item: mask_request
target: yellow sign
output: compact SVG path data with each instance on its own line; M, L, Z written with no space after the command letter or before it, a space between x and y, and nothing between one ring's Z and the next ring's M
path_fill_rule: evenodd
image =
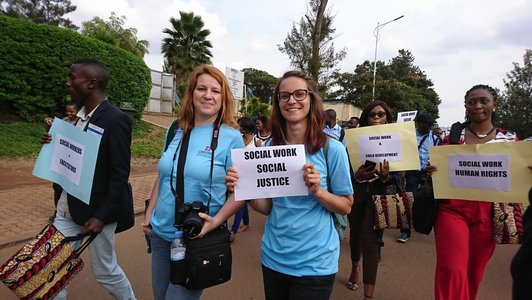
M367 160L378 163L385 159L390 162L390 171L420 170L420 164L414 122L405 122L355 128L346 130L346 144L353 170L356 170Z
M435 147L429 149L431 165L437 166L438 171L433 174L434 196L438 199L458 199L500 202L528 202L528 192L532 184L532 171L527 167L532 164L532 142L522 142L497 143L466 145L454 145Z

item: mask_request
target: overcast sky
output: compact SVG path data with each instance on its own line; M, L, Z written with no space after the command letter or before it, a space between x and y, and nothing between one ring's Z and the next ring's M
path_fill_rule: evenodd
M525 49L532 48L532 0L379 0L365 1L343 0L329 0L328 8L335 17L333 25L336 30L335 49L347 48L347 57L340 63L341 71L353 72L356 65L366 60L373 61L375 52L375 37L373 33L378 22L383 23L403 15L402 19L387 25L380 30L377 59L386 62L398 55L398 49L410 50L415 57L415 62L435 84L435 89L442 101L439 107L440 117L437 121L442 126L448 126L454 122L464 120L463 97L466 91L475 84L486 84L502 89L506 73L513 69L513 61L521 64ZM291 69L287 55L278 51L277 45L282 44L293 23L298 22L307 10L308 0L218 0L195 1L159 0L71 0L78 10L66 16L78 25L95 16L108 20L111 12L127 16L126 27L135 27L138 31L137 37L150 41L150 53L145 56L146 64L152 69L161 70L163 61L160 51L164 28L170 27L169 17L179 17L179 11L192 11L204 20L206 28L212 32L209 38L213 45L213 64L224 71L226 66L238 69L250 67L263 70L277 77Z

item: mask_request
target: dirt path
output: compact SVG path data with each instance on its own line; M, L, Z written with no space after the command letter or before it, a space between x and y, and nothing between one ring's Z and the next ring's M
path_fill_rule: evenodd
M39 178L32 175L35 159L33 158L18 158L0 157L0 190L7 190L36 185L51 184L47 181ZM150 158L132 158L131 176L140 175L156 173L158 159Z

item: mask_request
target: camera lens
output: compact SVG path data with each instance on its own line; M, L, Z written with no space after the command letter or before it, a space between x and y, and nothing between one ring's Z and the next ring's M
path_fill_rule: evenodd
M188 213L184 221L183 225L183 229L187 237L193 238L198 236L201 231L204 222L202 218L200 218L197 212L191 212L189 213Z

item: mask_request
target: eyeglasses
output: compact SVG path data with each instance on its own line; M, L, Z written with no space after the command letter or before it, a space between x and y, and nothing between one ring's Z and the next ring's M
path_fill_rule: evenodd
M378 111L380 112L369 112L368 114L369 118L375 118L377 116L380 118L382 118L386 116L386 112Z
M298 89L291 93L289 92L280 92L278 95L278 100L281 102L288 102L291 96L297 101L303 101L307 96L310 91L303 89Z

